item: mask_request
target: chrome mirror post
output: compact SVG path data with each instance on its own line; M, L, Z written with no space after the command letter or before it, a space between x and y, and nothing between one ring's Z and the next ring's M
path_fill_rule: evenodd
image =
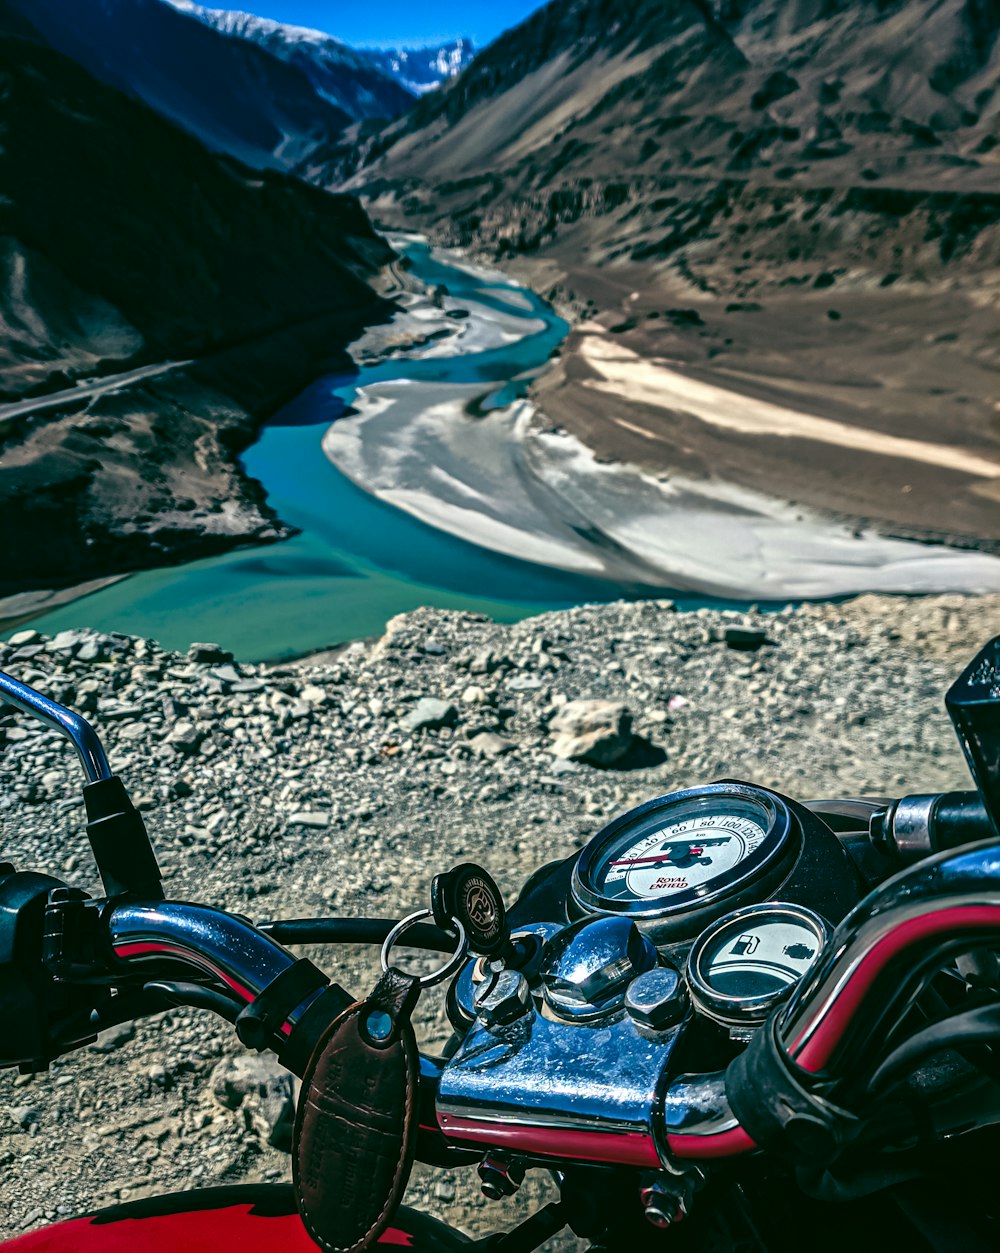
M112 774L105 752L96 731L83 717L52 700L36 690L0 671L0 701L10 704L39 721L59 731L72 743L81 761L88 782L92 783L111 778Z

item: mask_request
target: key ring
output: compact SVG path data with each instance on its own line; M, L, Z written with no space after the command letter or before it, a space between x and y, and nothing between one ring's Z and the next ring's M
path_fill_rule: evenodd
M458 933L456 950L440 969L427 975L415 976L421 988L433 986L456 973L465 961L467 953L467 939L465 929L459 919L453 919L452 923ZM431 909L421 909L400 920L387 935L380 952L381 969L386 973L390 968L389 957L391 950L409 928L418 922L434 917Z

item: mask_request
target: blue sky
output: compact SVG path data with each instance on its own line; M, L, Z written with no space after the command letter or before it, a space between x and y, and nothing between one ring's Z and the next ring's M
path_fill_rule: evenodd
M438 42L458 36L470 36L478 47L483 47L505 29L516 24L541 5L542 0L386 0L294 0L245 0L241 3L227 3L223 0L200 0L210 7L239 9L284 22L320 29L350 44L370 46L417 45Z

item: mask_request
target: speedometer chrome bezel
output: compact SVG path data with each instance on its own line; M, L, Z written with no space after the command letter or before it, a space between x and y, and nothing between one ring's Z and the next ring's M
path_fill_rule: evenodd
M675 919L699 913L719 902L728 903L793 853L795 824L789 808L781 797L767 790L740 783L717 783L675 792L654 798L618 816L599 830L578 856L572 872L571 891L575 903L587 913L625 915L639 922ZM760 811L765 834L760 846L729 871L723 872L706 883L664 899L640 900L621 900L606 896L597 885L597 877L605 863L607 850L630 824L640 821L659 808L665 811L696 801L711 801L714 797L722 804L728 797L756 806Z

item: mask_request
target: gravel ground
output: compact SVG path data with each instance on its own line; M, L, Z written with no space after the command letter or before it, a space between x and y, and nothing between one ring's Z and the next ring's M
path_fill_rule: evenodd
M970 785L943 703L943 691L980 644L1000 629L1000 598L951 597L917 600L872 597L769 614L679 613L666 601L578 608L501 627L479 616L423 610L392 620L381 640L284 666L236 666L216 647L194 645L187 656L164 653L149 641L71 631L49 640L28 630L0 649L0 667L90 715L147 821L164 868L168 895L221 905L257 918L337 912L395 916L426 903L430 877L463 858L482 861L511 897L532 868L581 846L609 816L656 794L725 776L750 779L797 796L923 791ZM0 1234L6 1235L102 1204L198 1184L287 1177L288 1157L278 1148L290 1090L281 1073L241 1067L231 1030L200 1011L185 1010L117 1030L38 1076L0 1075ZM60 739L17 715L0 719L0 854L22 868L45 869L95 891L74 757ZM515 1206L489 1206L478 1194L474 1171L416 1171L408 1200L476 1233L509 1225ZM371 953L342 949L317 955L345 986L366 991L375 973ZM447 1033L441 996L424 998L423 1043L439 1047ZM535 1204L546 1191L546 1179L529 1177L516 1208ZM603 768L569 755L616 761Z

